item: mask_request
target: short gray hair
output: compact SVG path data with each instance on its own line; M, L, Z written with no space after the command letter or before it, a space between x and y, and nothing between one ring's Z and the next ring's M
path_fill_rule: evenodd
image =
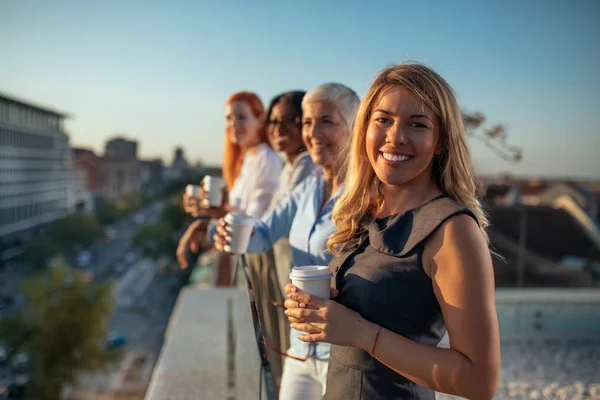
M303 98L302 103L303 109L308 103L315 102L326 102L335 105L347 126L349 132L352 132L357 111L360 103L360 99L356 93L351 89L344 85L339 83L326 83L318 86L306 93Z

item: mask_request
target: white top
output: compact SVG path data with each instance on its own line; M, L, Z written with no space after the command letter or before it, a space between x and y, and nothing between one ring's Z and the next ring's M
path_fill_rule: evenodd
M282 162L276 152L269 147L266 143L262 143L255 148L256 152L246 152L240 173L233 187L229 193L229 203L235 209L240 210L253 217L259 219L263 217L267 211L273 196L277 190L279 185L279 179L282 169Z

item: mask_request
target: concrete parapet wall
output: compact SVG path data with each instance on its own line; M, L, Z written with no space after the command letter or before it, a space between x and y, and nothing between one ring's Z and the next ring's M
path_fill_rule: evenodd
M213 399L242 400L258 399L260 365L246 292L245 288L197 288L189 287L181 292L165 335L165 340L146 395L146 400ZM560 338L600 338L600 290L546 289L503 289L496 290L496 301L502 339L524 338L529 339ZM447 336L441 345L448 345Z
M538 288L514 289L503 288L496 290L496 303L502 339L523 338L539 339L548 338L573 339L587 338L596 339L600 338L600 289L560 289Z

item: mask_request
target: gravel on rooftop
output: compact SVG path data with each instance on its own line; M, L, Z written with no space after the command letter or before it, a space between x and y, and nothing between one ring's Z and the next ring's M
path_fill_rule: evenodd
M600 400L600 338L596 340L523 340L501 341L501 372L499 385L494 399L545 400ZM458 399L456 397L438 393L437 400Z

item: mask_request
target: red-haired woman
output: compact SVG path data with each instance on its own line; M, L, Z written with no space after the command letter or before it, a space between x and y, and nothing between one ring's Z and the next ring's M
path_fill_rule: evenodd
M241 211L255 218L260 219L268 209L272 198L278 187L278 181L282 168L282 162L278 155L270 146L265 125L265 112L263 104L256 94L247 91L243 91L230 95L225 104L225 139L223 161L223 176L227 184L228 194L228 201L220 207L203 208L203 214L215 218L221 218L228 212L234 210ZM205 221L199 220L192 223L180 241L181 253L178 249L178 257L183 268L187 266L185 260L185 253L193 235L204 235L206 231ZM228 257L221 257L217 281L217 285L226 286L231 283L231 269ZM193 210L198 210L197 204L189 208ZM191 201L184 195L184 203Z

